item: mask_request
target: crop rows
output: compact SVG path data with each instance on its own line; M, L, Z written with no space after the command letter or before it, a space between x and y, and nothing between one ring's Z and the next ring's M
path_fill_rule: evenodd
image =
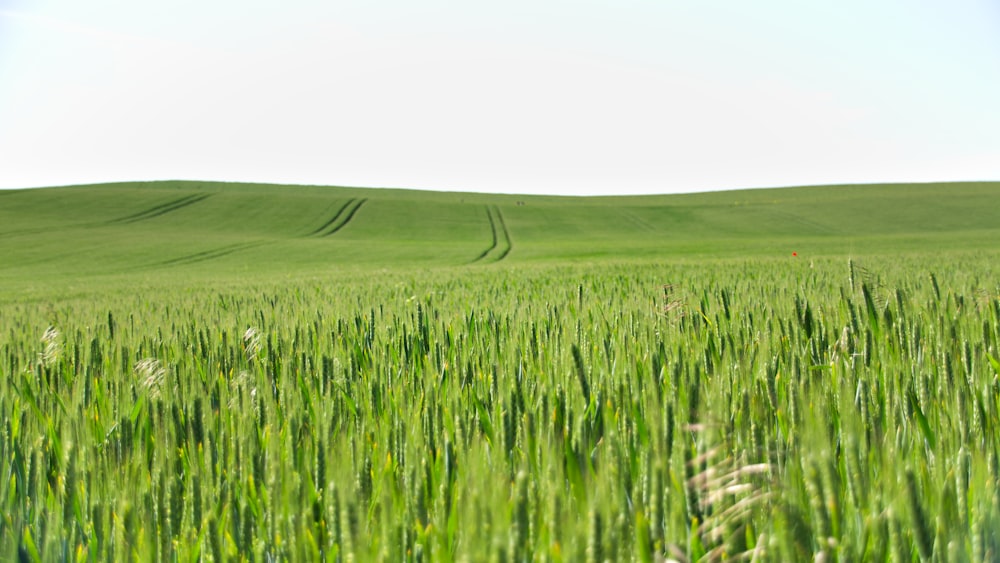
M1000 362L1000 307L996 271L967 275L983 258L915 259L877 271L844 261L716 262L701 266L653 264L388 274L374 282L303 279L206 291L112 292L105 298L2 305L0 344L0 559L51 560L554 560L714 560L742 555L778 560L992 560L1000 554Z

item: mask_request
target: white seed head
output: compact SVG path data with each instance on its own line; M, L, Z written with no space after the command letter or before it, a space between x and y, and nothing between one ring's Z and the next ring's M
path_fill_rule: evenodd
M262 340L260 331L254 327L250 327L243 333L244 351L248 361L254 361L258 359L262 346Z
M40 341L44 344L44 350L39 356L41 361L44 366L49 367L55 364L61 356L62 350L62 346L60 340L61 335L57 328L51 326L46 329Z
M153 358L146 358L137 362L134 367L134 371L139 384L140 388L147 392L151 398L159 398L162 388L166 375L166 371L161 365L159 361Z

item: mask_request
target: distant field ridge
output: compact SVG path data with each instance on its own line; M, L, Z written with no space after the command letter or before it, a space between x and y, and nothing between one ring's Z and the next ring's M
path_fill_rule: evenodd
M408 190L169 181L109 184L7 191L0 206L0 279L15 280L70 273L75 276L118 275L139 269L211 274L240 271L281 272L344 269L486 266L494 264L769 257L774 258L879 255L932 252L994 250L1000 234L1000 182L829 186L746 190L677 195L573 197L439 192Z

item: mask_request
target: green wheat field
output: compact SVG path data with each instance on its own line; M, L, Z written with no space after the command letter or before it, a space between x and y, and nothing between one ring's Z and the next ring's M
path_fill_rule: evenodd
M7 561L788 561L990 561L1000 555L1000 183L840 186L734 191L687 195L578 198L186 182L157 182L0 191L0 560Z

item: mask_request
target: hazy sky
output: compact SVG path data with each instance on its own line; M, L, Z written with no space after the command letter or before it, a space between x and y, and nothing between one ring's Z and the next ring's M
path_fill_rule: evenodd
M0 188L128 180L191 179L448 189L526 193L662 193L743 187L851 182L963 180L1000 180L1000 3L996 0L471 0L85 0L0 0Z

